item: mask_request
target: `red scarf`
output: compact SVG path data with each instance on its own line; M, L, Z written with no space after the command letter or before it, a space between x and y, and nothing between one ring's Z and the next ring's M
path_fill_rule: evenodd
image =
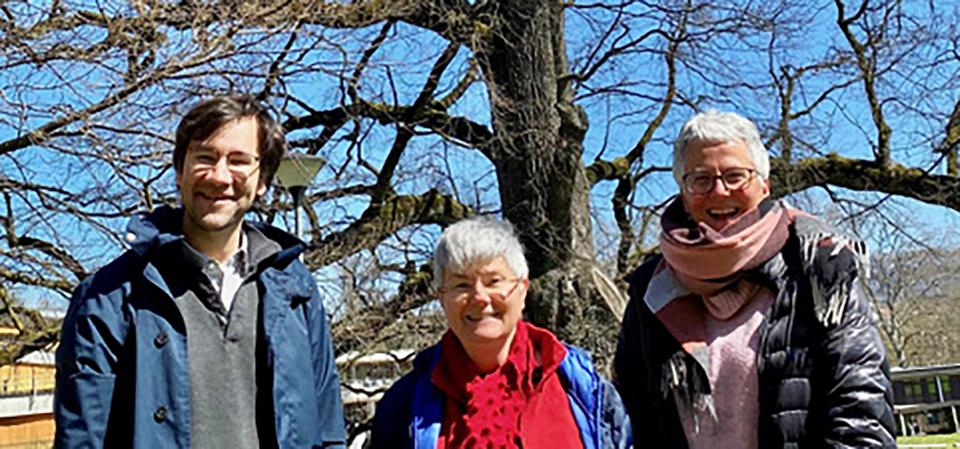
M446 402L438 449L520 448L533 449L549 445L550 449L582 448L579 433L563 388L556 371L566 354L566 349L550 331L519 321L506 362L493 372L483 375L477 368L453 333L448 331L441 340L441 358L431 375L432 382L446 394Z

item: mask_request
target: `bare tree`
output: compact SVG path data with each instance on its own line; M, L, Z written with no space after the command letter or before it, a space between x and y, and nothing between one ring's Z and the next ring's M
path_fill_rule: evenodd
M916 335L910 343L908 350L904 356L911 366L923 366L956 364L960 358L960 336L955 330L954 312L960 304L960 298L955 294L951 296L928 298L924 301L918 301L913 305L920 309L920 314L908 332L916 331Z
M960 255L942 235L929 237L923 240L910 240L908 235L889 225L881 225L873 228L871 239L875 244L870 278L865 285L865 291L876 312L876 323L888 345L891 364L903 367L931 364L957 363L959 354L954 349L960 340L952 322L952 312L959 298L957 293L960 270ZM900 222L910 222L907 217Z
M699 1L422 0L331 2L298 0L242 2L217 1L52 2L39 7L23 0L0 4L0 103L0 277L3 287L24 297L67 297L80 280L123 249L123 223L132 214L177 202L168 155L176 119L202 96L231 91L254 92L276 109L286 127L293 151L323 156L329 163L307 194L310 251L305 256L329 296L338 351L427 343L441 331L431 288L430 248L440 227L473 214L499 214L515 223L532 267L527 318L604 357L610 354L623 301L622 278L654 247L659 213L676 188L669 174L671 139L690 113L708 107L737 110L757 122L774 156L773 185L776 196L820 188L855 216L884 212L892 195L960 211L960 181L957 170L960 38L952 21L958 6L937 3L813 1L733 2ZM258 207L260 218L283 225L293 216L289 199L279 190ZM392 332L425 335L421 340L382 337Z
M43 349L55 343L61 320L44 317L39 311L34 308L25 307L6 289L0 286L0 327L10 329L15 332L0 337L0 360L14 360L23 354Z

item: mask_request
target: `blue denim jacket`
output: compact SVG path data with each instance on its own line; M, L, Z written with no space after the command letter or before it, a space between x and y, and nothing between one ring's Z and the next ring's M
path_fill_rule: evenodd
M182 210L162 208L150 214L132 219L126 237L132 248L82 282L73 295L64 323L57 355L57 384L54 409L56 426L55 448L190 448L189 379L187 361L187 338L182 318L168 288L150 258L153 248L181 238ZM260 265L257 280L261 290L261 319L262 351L258 352L258 374L273 410L260 410L278 441L261 444L283 448L343 448L345 439L343 413L330 335L324 310L312 275L298 259L304 244L283 231L264 225L255 225L263 234L281 245L282 250Z
M412 371L396 382L387 392L378 404L372 431L370 449L434 449L439 438L445 397L442 391L432 384L430 376L440 357L441 351L438 344L418 354ZM595 371L587 355L578 348L567 345L567 354L558 368L561 381L566 390L570 405L581 436L584 449L626 449L632 447L632 432L630 422L617 391Z

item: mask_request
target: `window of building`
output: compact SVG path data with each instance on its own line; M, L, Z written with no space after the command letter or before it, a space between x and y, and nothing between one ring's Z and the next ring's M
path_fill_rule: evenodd
M908 400L918 400L922 398L922 387L920 383L912 382L905 384L904 388L906 396Z

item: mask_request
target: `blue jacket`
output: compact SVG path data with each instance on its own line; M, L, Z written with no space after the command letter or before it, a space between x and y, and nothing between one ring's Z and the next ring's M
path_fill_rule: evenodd
M149 215L132 219L128 228L127 240L132 248L82 282L73 295L64 323L57 355L57 385L54 410L57 427L54 448L190 448L190 403L186 328L169 289L150 259L154 248L181 238L182 210L162 208ZM266 425L269 434L276 434L276 448L314 448L343 447L345 439L340 387L325 313L312 275L298 259L303 243L273 226L256 225L265 236L281 245L282 250L259 265L256 279L262 295L259 321L262 351L258 347L258 388L273 409L258 410L258 426Z
M441 355L439 344L420 352L415 360L413 370L395 383L384 395L378 404L374 421L369 449L435 449L439 436L445 399L442 392L431 381L430 376ZM587 355L578 348L567 346L568 350L558 369L561 381L566 390L572 411L585 449L624 449L632 447L631 425L616 389L595 371Z

